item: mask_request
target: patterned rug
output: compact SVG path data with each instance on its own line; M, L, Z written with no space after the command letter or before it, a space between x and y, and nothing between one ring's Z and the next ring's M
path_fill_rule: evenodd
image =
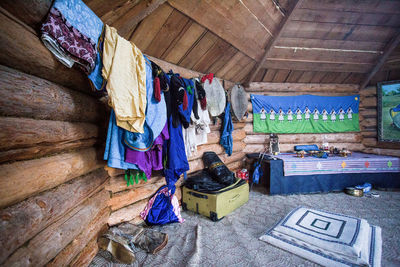
M380 194L380 198L355 197L340 193L276 196L268 196L265 189L255 187L251 193L249 202L229 215L219 222L214 222L202 216L189 212L183 212L182 215L186 221L182 224L173 224L153 228L169 234L169 241L166 247L156 255L151 255L139 250L136 252L137 262L130 266L269 266L319 266L314 263L259 240L258 238L265 233L266 229L270 229L282 218L292 210L299 206L323 210L365 219L372 225L379 225L382 229L382 266L400 266L400 192L391 192L375 191ZM116 262L107 252L99 252L89 266L127 266Z

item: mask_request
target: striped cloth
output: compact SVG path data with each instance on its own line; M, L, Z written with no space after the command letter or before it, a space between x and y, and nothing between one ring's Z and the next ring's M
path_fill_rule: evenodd
M279 158L283 160L284 170L284 176L303 175L326 174L355 173L365 173L400 172L400 158L390 156L386 156L353 152L351 156L347 157L342 157L334 155L331 155L327 158L318 158L310 156L303 158L297 157L297 155L290 153L284 153L277 156Z

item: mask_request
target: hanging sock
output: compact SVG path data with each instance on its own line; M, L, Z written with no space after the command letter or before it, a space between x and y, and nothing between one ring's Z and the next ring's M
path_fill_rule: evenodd
M184 91L183 102L183 110L187 110L188 106L188 97L186 91Z
M160 102L161 100L161 93L160 80L157 76L154 80L154 96L157 102Z

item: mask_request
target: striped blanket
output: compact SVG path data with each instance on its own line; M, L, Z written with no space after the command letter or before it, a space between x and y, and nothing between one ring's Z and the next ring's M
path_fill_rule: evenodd
M307 156L303 158L297 157L296 154L288 153L284 153L276 156L284 161L284 176L301 175L328 174L351 173L371 173L394 172L400 172L400 158L390 156L386 156L353 152L351 156L347 157L342 157L335 155L331 155L327 158L318 158L310 156Z

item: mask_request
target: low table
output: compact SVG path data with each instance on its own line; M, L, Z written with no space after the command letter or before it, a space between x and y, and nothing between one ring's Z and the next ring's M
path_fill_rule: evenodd
M297 175L284 176L284 164L282 159L274 158L267 156L263 158L264 174L262 179L266 179L268 188L271 195L278 194L318 193L322 192L343 191L344 188L366 183L367 182L372 184L373 188L396 189L400 189L400 172L366 173L347 173L325 174ZM247 154L248 159L257 159L259 154L257 153Z

